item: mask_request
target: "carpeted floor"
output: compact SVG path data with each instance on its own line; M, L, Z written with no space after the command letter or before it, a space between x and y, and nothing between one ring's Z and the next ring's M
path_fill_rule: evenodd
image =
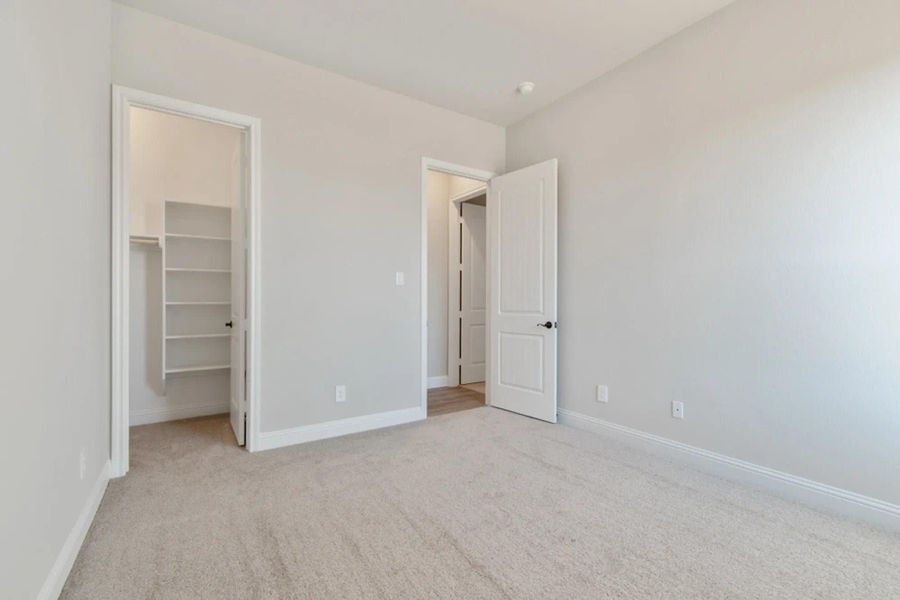
M235 447L226 418L218 417L146 426L132 429L132 470L126 478L112 481L61 597L66 598L113 599L396 598L836 598L900 599L900 536L837 519L663 460L605 438L489 408L479 408L429 419L425 422L251 455Z

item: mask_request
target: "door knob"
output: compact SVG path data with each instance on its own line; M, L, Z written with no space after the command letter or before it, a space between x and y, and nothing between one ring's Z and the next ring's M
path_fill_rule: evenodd
M233 321L230 321L225 324L226 327L233 328Z
M548 329L552 329L553 327L553 322L551 321L547 321L544 323L538 323L537 326L539 327L543 327Z

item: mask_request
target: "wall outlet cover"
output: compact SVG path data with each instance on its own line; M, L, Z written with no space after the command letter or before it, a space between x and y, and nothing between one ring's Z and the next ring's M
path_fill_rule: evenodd
M672 413L672 417L678 419L684 419L684 403L680 401L673 401L671 408Z
M596 401L602 403L608 403L608 387L604 385L597 385L596 390Z
M346 402L346 385L337 385L335 388L335 402Z

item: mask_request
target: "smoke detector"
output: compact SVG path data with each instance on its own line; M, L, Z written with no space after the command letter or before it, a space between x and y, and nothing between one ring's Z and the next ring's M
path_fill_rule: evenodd
M535 87L534 83L529 81L525 81L518 84L516 90L519 95L526 96L530 95L533 91Z

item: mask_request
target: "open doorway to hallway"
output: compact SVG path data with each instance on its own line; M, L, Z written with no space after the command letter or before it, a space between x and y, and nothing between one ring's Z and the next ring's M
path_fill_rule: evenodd
M498 176L494 174L425 157L422 161L422 209L421 398L423 411L428 408L428 389L455 389L457 394L474 393L487 405L553 423L557 421L556 385L557 363L557 159L551 159ZM479 221L480 196L484 198L484 248L479 252L475 221ZM484 255L484 265L466 267L467 260L479 254ZM483 378L485 393L460 387L468 383L476 384ZM437 409L436 391L432 395L432 415ZM476 298L475 291L484 289L484 299ZM440 215L447 213L447 220L443 223ZM461 178L450 180L442 174Z
M487 280L486 275L486 215L487 187L485 181L429 170L427 174L428 230L428 300L427 335L428 415L432 416L485 405Z

